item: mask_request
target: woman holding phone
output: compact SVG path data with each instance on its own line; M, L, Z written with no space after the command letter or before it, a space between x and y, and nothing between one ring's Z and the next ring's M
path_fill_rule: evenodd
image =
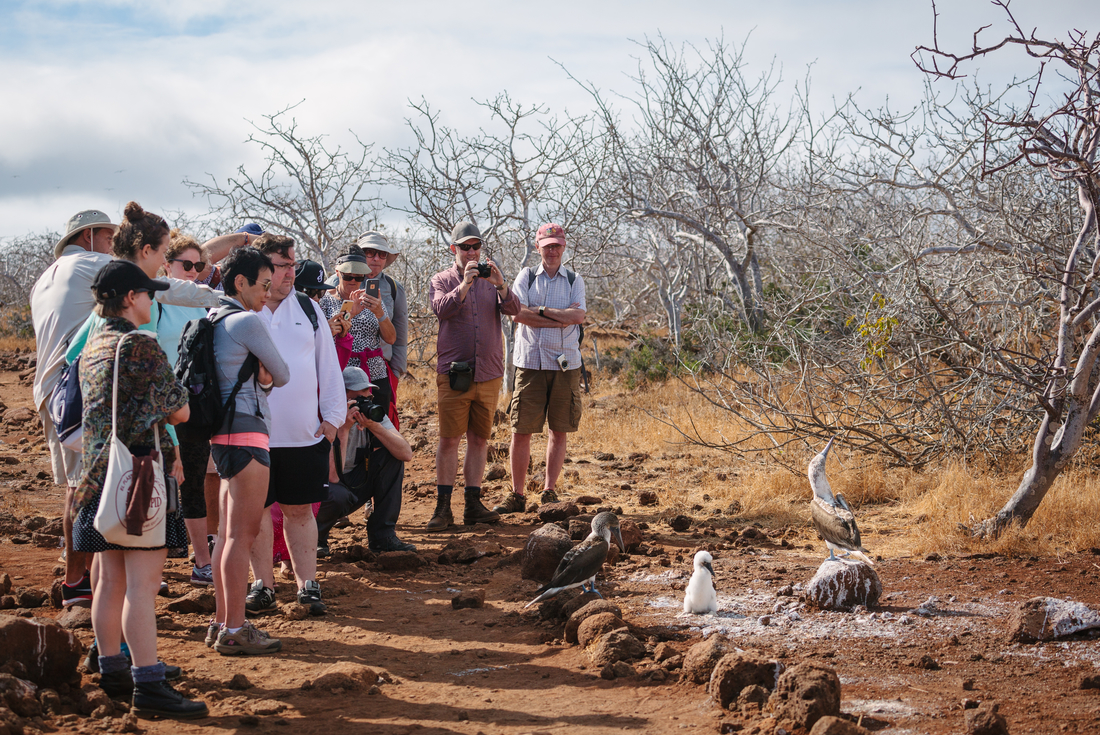
M396 340L396 331L389 312L381 299L378 278L386 262L386 253L370 248L365 249L358 243L348 247L336 260L337 280L336 294L323 296L319 303L327 318L331 320L338 315L350 324L349 332L335 339L341 368L352 366L360 367L367 372L372 383L378 386L374 393L375 402L389 407L392 397L386 364L383 356L382 343L391 344Z

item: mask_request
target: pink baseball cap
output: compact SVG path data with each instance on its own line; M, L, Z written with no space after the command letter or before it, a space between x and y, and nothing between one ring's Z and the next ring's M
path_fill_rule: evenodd
M536 239L537 244L550 243L556 243L565 246L566 244L563 228L558 224L554 223L547 223L540 226L537 232Z

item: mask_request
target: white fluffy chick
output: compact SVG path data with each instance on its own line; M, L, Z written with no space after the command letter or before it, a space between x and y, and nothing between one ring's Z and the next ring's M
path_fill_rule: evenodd
M711 562L713 561L711 554L704 550L697 552L694 558L694 571L686 589L684 601L684 612L694 614L708 614L716 612L718 608L716 592L713 584L714 572Z

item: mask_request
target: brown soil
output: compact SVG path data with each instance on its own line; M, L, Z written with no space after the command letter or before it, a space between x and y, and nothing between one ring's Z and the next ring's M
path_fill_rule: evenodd
M262 658L223 658L203 646L207 617L161 612L160 657L185 668L181 689L208 701L213 717L192 723L141 721L149 733L208 732L213 729L310 734L331 732L428 733L673 732L735 730L748 720L719 708L702 687L678 682L676 671L661 684L644 675L605 681L581 648L563 643L561 621L542 621L537 608L522 610L538 585L522 579L515 555L539 523L534 515L511 516L498 527L457 528L434 536L421 532L434 506L434 415L408 416L406 433L418 451L406 474L406 498L399 535L417 544L424 566L411 572L384 572L372 558L352 562L340 550L366 541L363 520L333 534L334 559L320 563L330 614L301 622L270 615L258 624L283 641L283 652ZM1007 641L1007 619L1020 602L1037 595L1068 597L1100 608L1096 578L1100 557L1089 553L1060 558L947 557L885 559L876 566L886 588L882 607L869 613L808 612L781 588L809 580L825 552L807 528L764 528L761 538L744 538L745 520L701 513L687 532L673 532L656 509L637 506L632 490L598 493L623 518L647 525L642 549L605 567L599 587L652 644L665 641L683 652L705 634L726 634L738 647L790 665L806 660L836 668L843 686L842 711L869 730L885 733L964 733L964 701L997 701L1012 733L1094 733L1100 731L1100 691L1080 688L1081 679L1100 667L1100 652L1091 634L1050 644L1024 645ZM23 517L58 517L63 494L48 479L49 464L36 423L0 425L0 510ZM0 538L0 571L12 575L14 585L49 589L59 573L57 548L40 548L11 532ZM714 553L721 612L713 616L679 615L693 552L706 547ZM326 692L309 686L328 666L345 661L361 663L387 675L376 691ZM500 543L507 552L466 565L438 564L439 549L455 539L481 539ZM30 391L13 364L0 364L0 399L9 408L30 405ZM606 464L581 447L570 447L579 474L567 494L577 496ZM99 732L100 722L72 714L45 720L46 731ZM170 559L165 575L172 599L188 592L189 563ZM458 591L484 589L484 608L453 610L450 601ZM940 601L928 618L911 611L933 595ZM236 691L226 685L237 673L246 676L252 688ZM285 581L278 591L280 603L293 600L293 582ZM60 611L44 606L32 614L51 618ZM874 533L864 533L864 544L873 549ZM88 644L91 630L77 633Z

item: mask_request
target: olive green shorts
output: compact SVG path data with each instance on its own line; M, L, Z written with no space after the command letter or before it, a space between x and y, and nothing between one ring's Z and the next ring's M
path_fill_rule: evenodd
M509 407L510 420L513 433L522 434L542 433L544 423L548 423L550 430L557 432L574 432L578 430L582 413L580 386L580 368L566 371L516 368L515 388Z

